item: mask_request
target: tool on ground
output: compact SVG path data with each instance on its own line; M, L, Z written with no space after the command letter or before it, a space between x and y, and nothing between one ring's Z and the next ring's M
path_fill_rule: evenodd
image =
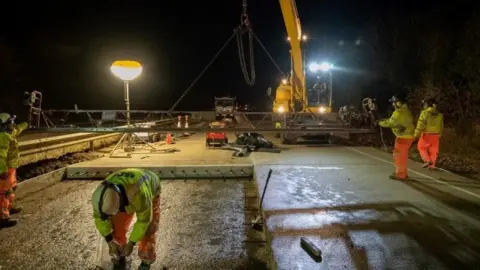
M264 224L262 212L262 208L264 197L273 171L274 170L270 169L269 170L265 184L262 194L260 202L259 210L258 211L257 216L252 222L252 228L258 231L262 231L263 229L263 224Z
M312 242L308 239L304 237L301 237L300 242L301 247L314 261L318 263L322 261L322 253L320 249Z

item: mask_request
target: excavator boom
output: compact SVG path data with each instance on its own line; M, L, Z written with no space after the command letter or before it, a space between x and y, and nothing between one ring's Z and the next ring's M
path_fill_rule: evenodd
M297 107L295 110L299 110L304 111L304 105L307 101L306 85L304 63L303 55L301 46L302 38L302 31L295 0L279 0L289 40L291 47L291 77L289 82L291 87L290 94L290 106Z

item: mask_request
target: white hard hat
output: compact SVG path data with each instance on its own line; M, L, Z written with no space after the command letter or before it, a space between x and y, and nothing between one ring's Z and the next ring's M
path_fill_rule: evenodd
M6 113L0 113L0 121L3 125L4 124L11 118L10 114Z
M110 187L106 187L106 186L102 184L97 187L92 196L91 202L94 209L99 213L103 213L109 216L115 215L119 211L120 205L120 196L114 189ZM100 205L100 200L102 200L102 209L99 209ZM103 199L101 195L104 189L106 189L103 195Z

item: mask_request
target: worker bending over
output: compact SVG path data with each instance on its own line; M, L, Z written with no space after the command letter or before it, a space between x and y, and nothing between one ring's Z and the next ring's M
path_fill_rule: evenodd
M28 127L28 123L24 122L18 125L15 125L15 116L13 117L6 113L0 113L0 121L1 125L0 136L0 212L0 227L10 227L17 224L17 220L9 218L12 215L21 212L21 207L14 207L14 193L17 187L16 170L19 164L19 149L17 137L24 130Z
M434 169L438 155L440 138L443 131L443 114L437 111L437 102L433 99L429 99L423 102L423 109L419 117L414 134L415 139L419 139L417 146L420 155L424 162L423 167L426 168Z
M130 256L133 251L134 246L139 242L138 254L142 262L138 269L150 269L150 265L156 260L156 254L155 250L156 242L155 234L158 229L160 216L160 194L161 190L159 177L152 172L147 170L133 168L121 170L108 176L95 190L92 197L93 214L95 222L96 228L105 239L108 244L109 250L109 254L113 257L115 265L120 267L125 263L126 257ZM137 220L133 228L127 243L126 234L132 220L135 213Z
M390 118L382 120L378 123L382 127L391 128L395 136L396 136L393 154L396 169L395 174L390 176L391 179L399 180L408 178L407 168L408 160L408 153L414 137L414 131L413 116L406 103L406 98L397 96L393 96L390 100L395 108L395 110Z

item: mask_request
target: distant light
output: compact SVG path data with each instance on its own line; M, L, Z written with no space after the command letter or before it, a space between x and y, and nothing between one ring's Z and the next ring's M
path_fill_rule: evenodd
M326 112L326 108L322 106L323 107L319 107L319 113L325 113Z
M111 68L111 72L116 76L118 77L124 81L129 81L133 80L139 76L142 72L143 68L141 64L139 62L127 60L123 60L119 61L115 61L112 65Z
M355 41L355 45L359 46L360 44L361 46L361 41L362 40L358 39Z
M288 81L286 80L288 79L282 79L282 84L286 85Z
M285 108L282 106L280 106L277 110L277 112L281 113L285 112Z
M302 35L302 40L305 41L309 38L308 37L307 35Z
M321 64L313 63L312 62L309 66L310 71L315 72L319 70L325 72L330 70L333 66L333 65L327 62L322 62Z
M287 37L287 41L290 41L290 37Z
M323 71L329 71L333 66L333 65L327 62L323 62L322 64L321 62L319 69Z

